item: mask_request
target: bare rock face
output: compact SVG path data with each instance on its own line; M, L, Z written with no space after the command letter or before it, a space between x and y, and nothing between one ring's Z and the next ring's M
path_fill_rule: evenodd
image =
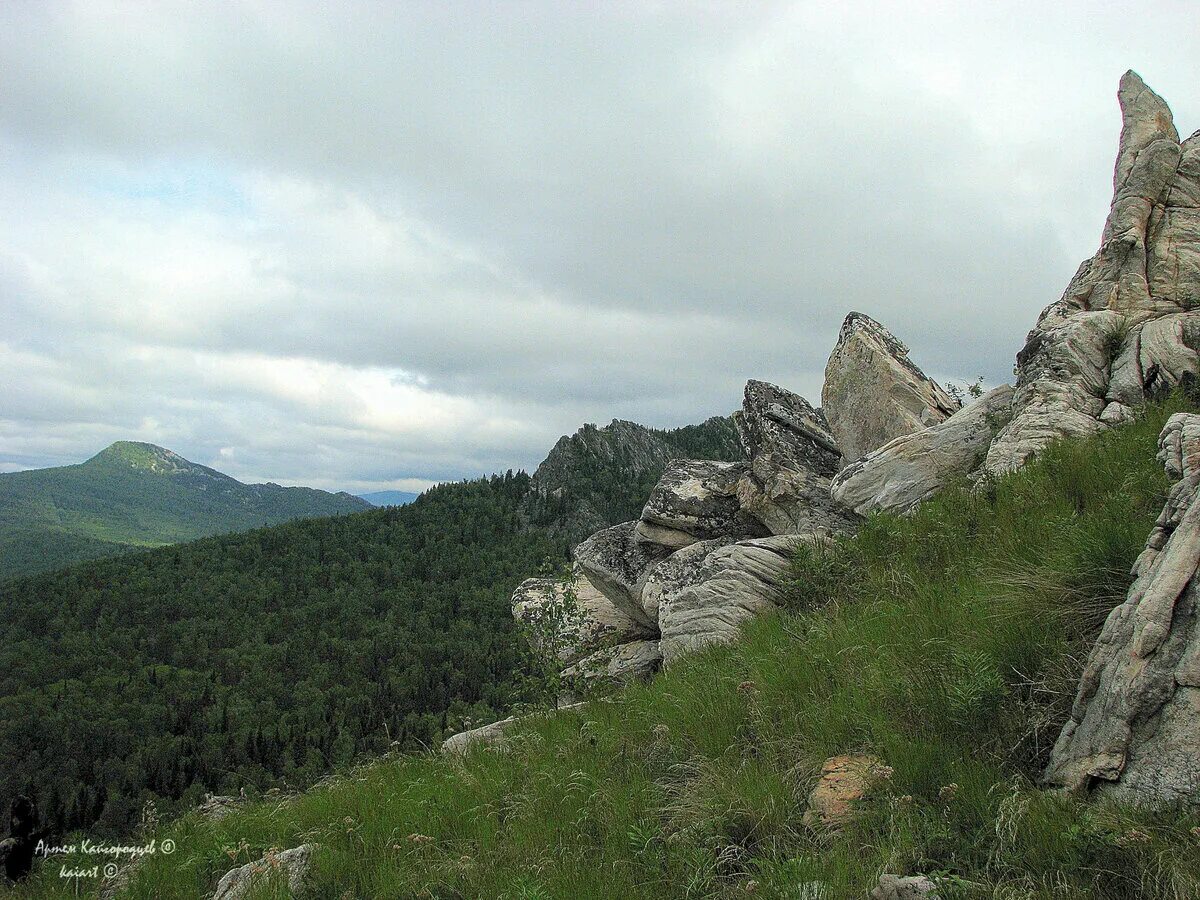
M651 570L667 556L669 552L666 548L636 540L636 522L628 522L599 531L575 548L574 555L577 566L590 583L612 602L614 606L636 623L653 632L658 625L644 610L641 601L642 588Z
M765 535L766 531L758 523L742 514L738 502L738 484L747 472L746 464L699 460L672 460L652 492L643 510L636 531L637 539L645 543L659 543L672 551L695 541L721 537L752 537Z
M530 623L541 616L554 615L563 609L566 591L568 587L575 601L577 616L563 624L567 633L559 635L553 650L566 666L574 663L603 646L640 639L658 634L656 629L633 619L593 586L585 576L577 572L568 586L553 578L528 578L516 588L512 597L512 613L517 620Z
M261 859L232 870L224 875L219 882L211 900L241 900L249 895L253 887L277 878L281 884L285 884L292 896L303 896L307 887L307 877L313 853L317 845L306 844L277 853L269 853Z
M800 543L823 538L819 535L788 535L763 538L723 545L719 541L695 545L679 552L669 561L674 570L662 574L663 589L657 600L661 635L660 646L665 666L686 654L713 643L726 643L735 640L742 623L776 607L782 599L782 580L788 568L793 551Z
M1071 716L1058 739L1045 775L1047 783L1079 791L1093 789L1103 794L1146 805L1177 804L1200 808L1200 588L1197 577L1200 555L1200 415L1178 413L1170 418L1160 437L1160 457L1169 475L1178 479L1134 569L1136 579L1124 604L1112 611L1089 658Z
M908 348L878 322L862 313L851 312L843 322L836 345L827 363L822 398L823 411L831 432L848 464L898 437L944 421L960 409L961 404L919 369L908 357Z
M578 678L590 683L625 684L630 682L647 680L661 668L662 657L657 640L636 640L602 648L587 656L563 672L564 678L570 680Z
M1197 375L1200 329L1189 314L1200 301L1200 132L1181 143L1166 104L1131 71L1123 77L1118 95L1124 123L1114 175L1114 195L1098 253L1080 267L1061 298L1044 311L1017 359L1017 383L1011 422L994 440L983 469L988 475L1011 471L1058 437L1087 435L1130 417L1145 397Z
M821 414L800 396L765 382L752 380L747 383L742 410L735 414L735 424L750 463L748 471L738 484L738 500L743 514L755 520L772 534L801 534L819 529L848 530L857 527L858 519L853 513L832 499L829 493L830 480L840 468L841 453Z
M997 431L1007 423L1014 389L1006 385L994 389L940 424L896 438L877 450L850 464L835 477L831 484L831 496L863 516L876 511L907 512L955 481L964 479L979 468Z

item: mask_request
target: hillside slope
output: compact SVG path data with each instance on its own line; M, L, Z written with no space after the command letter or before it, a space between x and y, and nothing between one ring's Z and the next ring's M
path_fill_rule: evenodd
M0 768L0 805L20 791L34 794L57 833L79 827L120 834L137 821L142 802L153 798L164 813L193 806L204 793L305 784L364 755L433 745L464 722L497 719L526 694L523 646L507 600L526 574L566 564L572 527L553 510L571 512L606 490L629 497L660 476L667 453L723 447L724 419L716 422L667 434L624 422L621 429L584 429L586 442L565 438L558 445L600 442L610 460L640 460L637 466L592 464L600 454L573 449L569 464L556 449L545 467L560 473L552 510L530 476L520 473L436 486L409 504L351 515L304 520L90 563L0 585L0 615L6 623L7 641L0 645L0 756L13 763ZM119 496L142 482L116 461L97 458L79 469L112 471ZM238 482L197 466L175 477L216 490ZM673 443L661 434L685 435Z
M1141 420L1099 436L1054 446L1033 463L976 494L949 490L907 518L881 514L827 552L796 558L791 611L753 623L740 643L691 656L654 681L586 708L522 724L501 751L483 746L463 756L399 756L347 774L286 803L252 803L216 823L193 815L156 834L179 842L176 855L151 857L137 870L126 898L189 898L207 895L220 874L273 848L318 843L310 876L317 896L592 898L725 897L864 898L882 872L934 874L945 897L1186 898L1200 894L1200 817L1078 801L1035 788L1098 625L1127 588L1129 567L1157 517L1168 483L1155 457L1156 438L1170 408L1155 407ZM825 758L846 752L871 752L889 767L848 825L836 831L805 824L806 800ZM68 896L70 887L48 874L25 889L25 896Z
M0 579L50 570L84 560L114 555L135 548L153 547L302 518L354 512L370 508L368 502L345 494L271 484L244 484L213 469L190 462L172 451L146 443L117 442L82 464L0 475Z
M524 507L533 524L549 527L564 534L573 544L600 528L637 517L669 461L676 458L733 461L744 458L731 417L712 417L701 424L668 430L653 429L621 419L601 428L588 423L573 435L561 437L533 475L533 492Z

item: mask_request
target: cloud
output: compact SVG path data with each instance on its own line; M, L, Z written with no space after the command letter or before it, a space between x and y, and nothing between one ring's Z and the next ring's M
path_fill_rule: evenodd
M1024 333L1095 245L1106 207L1119 122L1113 97L1120 72L1133 65L1173 104L1182 129L1198 121L1194 20L1184 4L1144 4L1136 17L1088 4L798 4L570 7L554 3L455 7L430 4L160 4L88 3L12 4L0 11L0 54L7 70L0 115L0 304L3 326L0 467L75 462L117 437L150 439L237 476L365 490L535 465L558 434L615 416L674 426L733 409L746 377L774 379L815 399L840 318L858 308L892 326L927 370L958 379L1005 380Z

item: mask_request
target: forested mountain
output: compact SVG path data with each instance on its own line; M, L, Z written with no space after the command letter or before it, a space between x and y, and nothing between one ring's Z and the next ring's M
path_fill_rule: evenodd
M566 563L574 529L565 521L605 491L624 500L594 512L605 525L635 515L670 455L730 454L732 427L722 418L694 428L662 433L623 422L601 429L589 426L560 442L534 479L522 473L433 487L411 504L350 515L306 520L88 563L0 586L0 613L7 625L7 639L0 647L0 776L0 805L19 791L35 795L56 831L86 827L114 833L134 824L145 801L154 799L163 812L192 805L205 793L303 784L364 754L432 745L464 721L497 717L519 698L525 673L508 599L515 585L534 571Z
M638 518L647 497L672 458L739 460L743 455L731 417L713 417L700 424L669 430L653 429L625 420L614 420L607 426L585 425L573 435L562 437L533 474L533 491L524 505L533 522L565 533L575 543L606 525Z
M138 548L155 547L222 533L240 531L301 518L368 510L370 503L347 494L273 484L244 484L213 469L190 462L174 452L151 444L124 441L115 443L82 464L0 475L0 579L50 570L84 560L110 556Z
M411 502L417 498L417 493L393 490L366 493L357 496L376 507L395 506L404 505Z

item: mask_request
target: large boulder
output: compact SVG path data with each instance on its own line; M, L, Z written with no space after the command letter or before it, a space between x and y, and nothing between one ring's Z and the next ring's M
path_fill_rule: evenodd
M656 635L657 631L643 622L635 620L618 608L581 573L577 571L568 582L552 578L532 578L524 580L515 590L511 600L513 616L528 626L533 641L549 641L553 646L538 648L555 653L564 665L570 665L602 647Z
M1111 612L1090 655L1069 720L1057 740L1045 776L1047 783L1082 792L1090 790L1146 805L1172 804L1200 808L1200 582L1197 578L1200 553L1200 415L1178 413L1170 418L1160 437L1160 457L1169 476L1178 479L1134 569L1135 580L1124 603Z
M305 844L298 847L278 852L271 852L260 859L229 871L221 878L211 900L241 900L249 895L256 886L274 881L286 886L290 896L300 897L308 890L308 875L316 845Z
M647 680L661 668L662 659L658 640L636 640L599 649L565 670L562 674L568 686L578 679L588 684L621 684Z
M655 543L673 550L694 542L719 537L745 538L765 535L766 531L758 523L741 512L738 501L738 484L747 472L746 464L701 460L677 460L671 461L648 499L636 528L636 538L642 542Z
M829 493L830 480L840 468L841 453L821 414L800 396L768 383L752 380L747 383L742 410L735 414L735 424L750 462L748 470L738 484L738 499L741 511L774 535L808 533L819 529L850 530L857 526L857 516L832 499Z
M612 602L614 606L639 625L653 632L658 625L644 610L641 601L642 588L651 570L669 555L669 549L637 539L636 522L627 522L597 532L575 548L573 555L577 566L590 583Z
M994 389L940 424L897 438L844 468L832 481L831 492L834 499L863 516L875 511L906 512L952 483L964 479L979 468L997 431L1007 422L1014 389L1006 385Z
M908 348L880 323L860 312L850 312L841 326L837 343L827 363L822 394L823 413L846 462L851 462L881 447L893 439L943 421L955 413L962 404L926 375L908 358Z
M756 539L729 544L714 542L698 544L681 551L670 561L675 570L662 576L666 584L657 599L660 630L660 649L666 666L683 655L713 643L727 643L737 638L741 625L749 619L776 608L782 600L782 585L794 551L800 543L824 538L824 532L810 535L790 535Z
M990 475L1010 471L1057 438L1089 434L1130 417L1146 397L1195 377L1199 366L1200 330L1188 312L1200 302L1200 132L1180 143L1168 106L1130 71L1122 79L1118 97L1124 121L1114 176L1114 192L1099 251L1080 267L1061 298L1043 312L1017 359L1017 380L1012 419L993 442L982 470Z

